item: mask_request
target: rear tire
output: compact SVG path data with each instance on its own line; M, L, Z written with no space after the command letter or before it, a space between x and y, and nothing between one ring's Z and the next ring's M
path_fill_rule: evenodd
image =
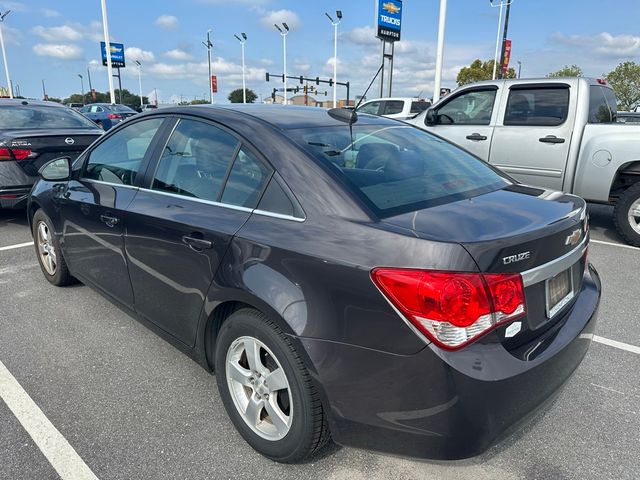
M75 278L70 274L61 250L59 241L56 235L52 222L42 209L38 209L34 215L32 220L34 244L39 264L46 279L52 284L58 286L65 286L76 282Z
M629 245L640 247L640 181L627 189L623 193L619 198L614 209L614 222L618 232Z
M257 451L270 459L283 463L295 463L309 457L321 448L329 440L329 432L321 401L308 372L290 340L277 325L260 312L248 308L234 312L223 324L217 338L215 363L217 385L226 410L234 425L243 438ZM279 369L278 375L271 375Z

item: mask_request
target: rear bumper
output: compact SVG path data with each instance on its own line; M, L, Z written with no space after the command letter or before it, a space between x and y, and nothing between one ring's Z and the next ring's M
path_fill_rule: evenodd
M558 325L536 348L536 358L528 361L520 360L506 350L491 333L481 340L458 352L447 352L430 345L414 355L404 356L333 342L299 337L310 359L313 373L324 392L333 437L338 443L399 454L445 460L471 457L481 453L553 398L581 362L588 349L595 326L601 288L597 272L590 268L575 304Z

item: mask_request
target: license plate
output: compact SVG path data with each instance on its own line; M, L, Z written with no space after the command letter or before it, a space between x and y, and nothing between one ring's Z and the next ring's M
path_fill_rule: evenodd
M573 279L571 267L546 281L546 309L547 317L550 318L554 317L565 305L570 302L574 295L573 286Z

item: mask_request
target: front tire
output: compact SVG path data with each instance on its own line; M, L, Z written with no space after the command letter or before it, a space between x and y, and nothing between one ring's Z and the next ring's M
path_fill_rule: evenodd
M614 210L614 221L618 232L629 245L640 247L640 181L625 190L616 203Z
M38 209L34 215L32 220L34 244L39 264L44 275L47 280L54 285L59 286L64 286L75 282L76 280L70 274L61 250L59 241L56 235L52 222L42 209Z
M294 463L302 460L319 450L329 439L327 423L319 396L301 359L288 338L278 326L261 313L251 309L242 309L234 313L223 323L216 342L216 377L218 388L226 410L239 433L256 451L273 460L283 463Z

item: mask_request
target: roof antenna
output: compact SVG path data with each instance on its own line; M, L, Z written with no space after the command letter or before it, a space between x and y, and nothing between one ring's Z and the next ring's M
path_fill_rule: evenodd
M380 73L384 66L382 63L368 86L353 110L350 111L343 108L333 108L328 110L328 114L333 118L340 121L347 122L351 125L356 122L358 118L356 110L360 105L366 97L366 95Z

